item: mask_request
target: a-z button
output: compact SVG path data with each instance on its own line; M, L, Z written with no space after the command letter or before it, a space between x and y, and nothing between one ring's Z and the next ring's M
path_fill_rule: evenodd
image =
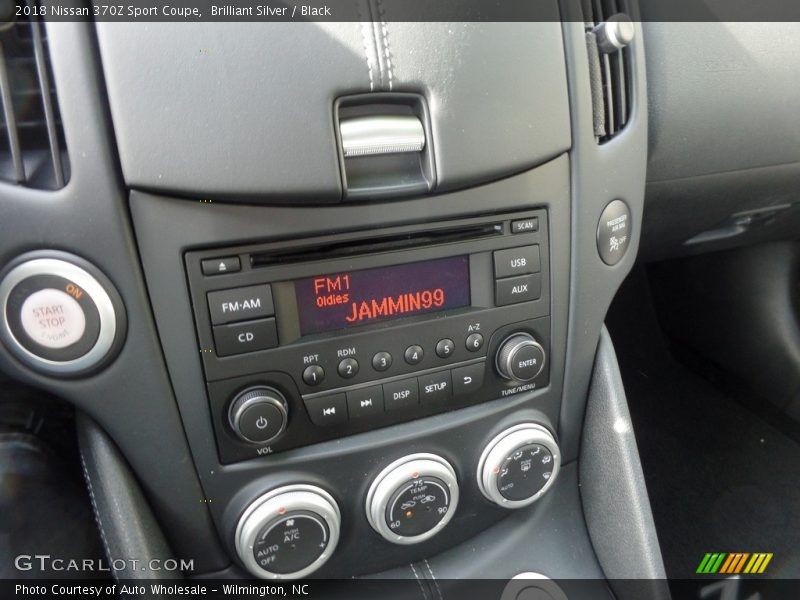
M227 356L277 347L278 343L276 324L275 318L218 326L213 328L217 356Z
M348 419L346 398L344 393L340 393L327 396L308 399L304 400L310 418L313 423L318 426L330 426L345 423Z
M384 413L384 399L382 386L378 385L347 392L347 398L348 412L351 419L365 418L378 415Z
M252 286L211 292L207 295L212 324L216 325L271 316L274 314L273 300L270 285L256 285Z
M387 411L397 410L413 406L419 404L419 395L417 378L411 378L391 383L383 384L385 406Z
M452 384L450 370L418 377L420 396L422 403L445 401L452 397Z
M460 395L467 394L479 389L483 383L485 368L485 364L482 362L477 364L456 368L452 370L453 391L455 395Z
M538 244L494 252L494 258L495 278L501 278L538 272L541 270L540 249Z
M539 299L541 295L541 273L509 278L496 281L495 296L495 301L497 306L502 306Z

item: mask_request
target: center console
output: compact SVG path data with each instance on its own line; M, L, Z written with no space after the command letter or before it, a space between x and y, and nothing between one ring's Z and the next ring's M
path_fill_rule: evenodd
M550 287L547 212L542 209L480 217L267 244L188 252L186 262L218 451L223 464L265 455L546 387L549 380L547 355L550 343L549 302Z

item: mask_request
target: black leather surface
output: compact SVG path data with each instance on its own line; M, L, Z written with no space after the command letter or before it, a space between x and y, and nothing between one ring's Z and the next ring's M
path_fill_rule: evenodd
M99 41L124 177L130 186L191 195L210 195L222 200L243 196L256 201L297 199L336 200L342 195L333 119L334 100L339 96L369 92L415 92L423 95L429 107L439 189L453 189L519 172L564 152L571 145L564 52L557 4L551 1L540 9L552 13L552 21L536 23L301 23L267 24L204 23L98 24ZM387 12L391 18L392 2L384 2Z
M619 599L648 597L654 600L669 600L669 592L664 580L666 576L660 550L619 368L611 340L604 325L601 333L587 405L580 459L581 496L591 539L604 572ZM638 580L625 583L621 580Z
M77 415L77 427L84 475L108 563L114 567L114 577L121 579L165 579L180 578L182 573L161 568L167 559L174 558L170 549L135 478L111 439L86 415ZM158 561L158 570L151 570L151 561ZM139 561L139 569L132 561Z

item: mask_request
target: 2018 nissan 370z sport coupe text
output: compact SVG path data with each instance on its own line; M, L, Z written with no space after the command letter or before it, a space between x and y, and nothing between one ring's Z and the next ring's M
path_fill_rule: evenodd
M0 598L269 598L475 600L780 600L800 597L800 13L793 2L610 0L358 0L219 3L183 0L120 4L80 0L0 0Z

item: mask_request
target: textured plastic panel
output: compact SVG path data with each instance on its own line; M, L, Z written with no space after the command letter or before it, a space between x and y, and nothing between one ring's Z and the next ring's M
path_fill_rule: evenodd
M797 107L800 103L800 88L797 84L797 57L800 52L800 23L661 23L647 22L642 25L647 52L650 119L648 181L667 180L800 161L800 134L797 127ZM641 7L643 17L647 17L647 5L655 0L646 0Z
M415 92L424 95L429 106L439 185L443 189L461 187L525 170L570 148L570 131L563 45L556 3L552 3L553 23L387 23L381 50L391 57L391 68L379 70L364 42L372 43L373 28L351 23L228 24L206 23L97 24L100 46L124 176L129 186L225 200L239 197L254 201L338 201L342 195L333 116L335 98L370 91Z

